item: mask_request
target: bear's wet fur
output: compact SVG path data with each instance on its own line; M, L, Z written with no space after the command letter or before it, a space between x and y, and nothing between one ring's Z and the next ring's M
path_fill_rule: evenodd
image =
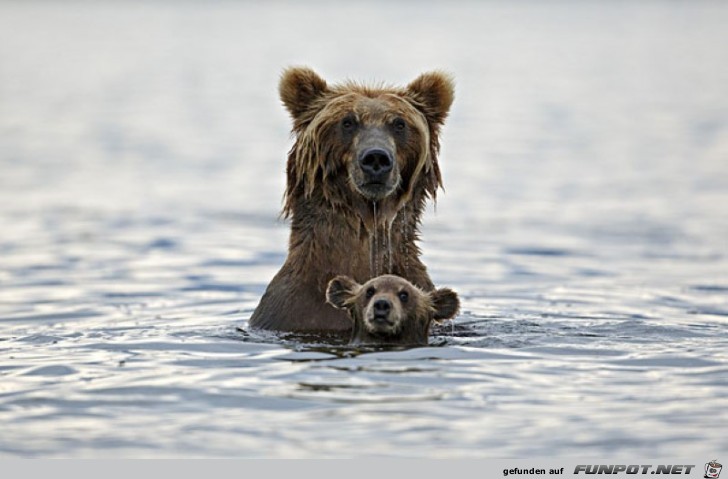
M330 85L311 69L298 67L285 70L280 81L280 98L292 117L295 142L289 153L283 215L291 220L288 255L282 267L269 284L250 320L250 327L282 331L344 333L352 328L346 313L324 302L327 283L336 275L346 275L361 283L384 272L402 276L424 291L433 290L433 284L421 259L418 245L420 220L428 198L434 199L442 181L438 164L439 134L453 100L454 91L452 79L442 72L423 73L405 87L367 86L352 82Z
M425 292L402 277L391 275L383 275L372 279L361 285L347 276L338 276L330 281L326 292L327 301L333 306L347 311L353 321L353 328L349 344L360 345L428 345L430 323L453 318L458 312L460 304L457 294L446 287Z

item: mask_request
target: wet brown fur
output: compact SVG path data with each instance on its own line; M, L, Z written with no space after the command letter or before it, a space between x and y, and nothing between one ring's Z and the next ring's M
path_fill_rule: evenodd
M434 199L442 180L437 158L439 150L439 133L453 99L453 85L450 77L440 72L423 74L405 87L372 87L350 82L331 86L309 68L290 68L283 73L279 89L282 102L292 116L295 142L289 153L283 215L291 220L288 258L269 286L249 321L252 327L289 331L346 331L352 327L344 312L325 303L326 284L336 275L345 274L360 282L384 272L401 275L425 291L433 290L433 284L422 262L418 245L420 220L428 198ZM352 142L343 141L337 127L347 114L363 125L387 128L394 118L404 118L408 125L407 136L393 137L399 181L395 192L376 202L376 216L373 201L357 192L352 180L355 175ZM387 236L391 237L391 256L386 248L377 246L375 258L370 258L372 243L376 237L380 246Z
M429 329L433 321L441 321L452 318L459 312L459 298L455 292L446 287L428 292L423 291L403 278L391 275L383 275L372 279L361 285L346 276L338 276L331 280L327 289L327 301L332 305L348 312L353 322L353 327L350 343L355 344L424 345L428 344ZM388 317L392 324L384 326L371 324L373 303L381 298L393 305ZM407 294L403 301L400 296L403 292Z

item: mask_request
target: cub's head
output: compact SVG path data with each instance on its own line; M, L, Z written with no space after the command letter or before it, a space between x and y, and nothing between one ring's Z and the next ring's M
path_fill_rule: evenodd
M321 193L326 200L339 205L350 205L359 201L372 202L386 199L409 200L415 188L433 198L441 181L437 158L439 147L438 134L453 101L454 91L452 79L442 72L424 73L403 88L369 87L350 82L331 86L311 69L298 67L286 70L281 77L279 89L282 102L292 116L296 142L289 155L285 213L290 215L294 200L300 196L309 197L315 192Z
M438 289L428 293L424 292L402 277L391 275L383 275L372 279L361 285L346 276L337 276L329 282L326 295L327 302L338 308L346 310L354 322L351 343L356 344L409 344L426 345L428 341L429 328L432 321L440 321L453 318L459 310L459 298L455 292L447 288Z

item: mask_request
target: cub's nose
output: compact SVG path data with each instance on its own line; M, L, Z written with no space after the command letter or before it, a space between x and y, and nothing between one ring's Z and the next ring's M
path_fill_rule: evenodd
M386 316L392 310L392 305L390 301L386 299L379 299L374 302L373 307L373 311L375 316Z
M363 153L359 160L360 169L373 181L381 180L393 169L394 161L390 152L380 148L371 148Z

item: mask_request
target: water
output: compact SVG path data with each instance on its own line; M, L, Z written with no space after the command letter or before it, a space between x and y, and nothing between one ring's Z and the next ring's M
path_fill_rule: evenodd
M377 205L376 201L372 203L373 221L374 227L369 236L370 246L370 269L372 278L380 275L378 262L380 253L379 250L379 243L378 238L379 222L377 212Z
M0 455L42 457L346 457L357 456L458 457L718 457L727 450L728 362L728 117L727 6L723 3L469 3L413 7L411 3L307 4L48 3L0 3ZM277 76L289 64L308 64L332 81L348 77L404 84L427 69L442 68L455 74L458 95L443 133L441 163L446 188L423 220L423 257L436 284L458 290L464 310L457 320L435 332L430 347L405 350L357 350L319 338L278 337L246 330L246 321L286 254L287 224L279 219L289 124L276 96Z

